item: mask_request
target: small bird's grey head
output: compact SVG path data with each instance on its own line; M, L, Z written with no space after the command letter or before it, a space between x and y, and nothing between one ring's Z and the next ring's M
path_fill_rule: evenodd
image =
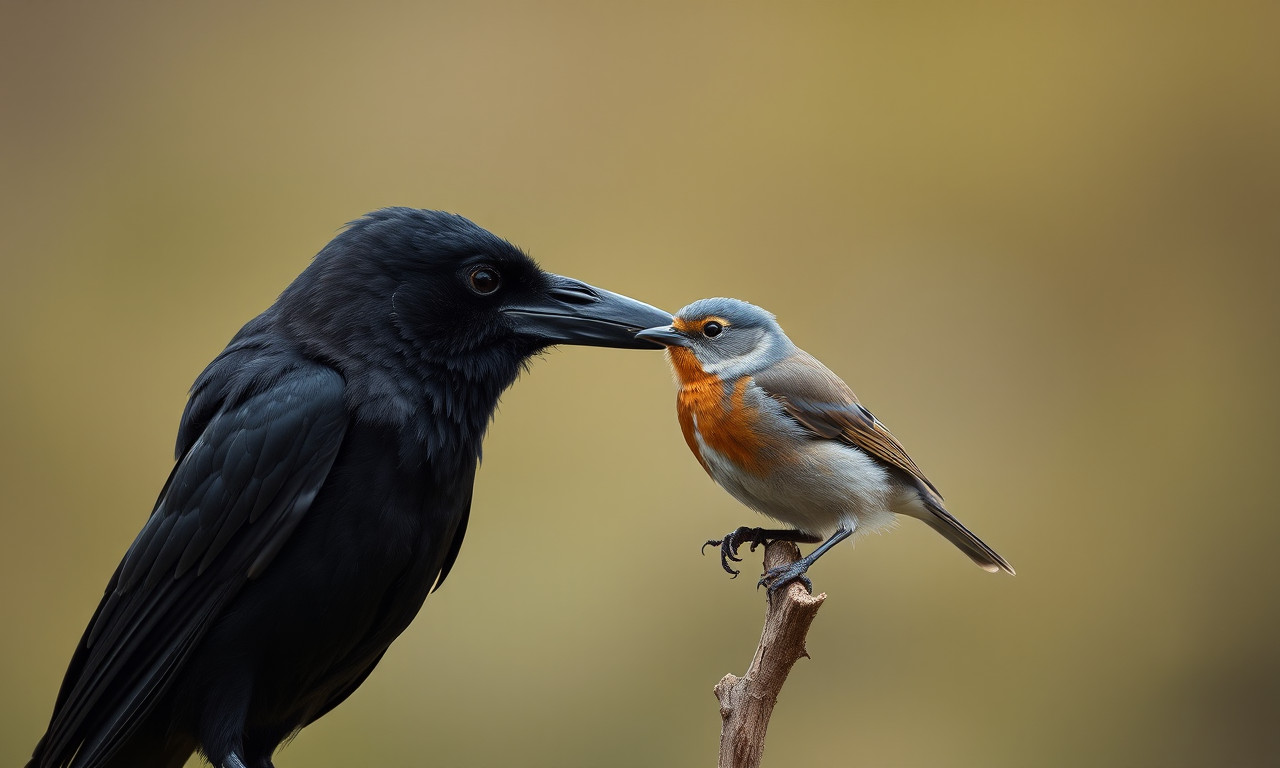
M661 343L673 350L683 348L692 352L703 372L727 379L754 373L792 354L796 350L771 313L761 308L738 299L718 297L695 301L677 312L670 326L647 329L636 336Z

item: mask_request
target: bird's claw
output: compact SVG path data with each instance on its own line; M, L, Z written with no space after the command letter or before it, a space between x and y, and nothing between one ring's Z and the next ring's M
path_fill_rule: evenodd
M728 534L720 540L708 540L702 547L703 555L707 546L715 546L720 548L722 568L734 578L741 573L730 565L730 562L741 562L742 558L737 555L738 551L743 544L749 544L753 553L759 545L767 544L764 529L741 526Z
M719 540L709 540L702 546L701 551L705 556L705 550L707 546L715 546L720 548L721 561L723 569L732 576L730 578L735 578L741 573L729 565L729 561L740 562L741 558L737 557L734 553L735 546L731 540L731 536L727 536L723 539Z
M772 568L765 572L758 582L757 587L764 586L771 595L787 584L793 581L799 581L811 595L812 593L812 581L805 575L809 564L802 560L785 565Z

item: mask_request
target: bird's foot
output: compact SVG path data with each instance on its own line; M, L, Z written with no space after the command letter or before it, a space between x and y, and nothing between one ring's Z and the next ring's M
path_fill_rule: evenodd
M771 595L792 581L799 581L811 595L812 593L812 581L805 575L810 563L807 559L802 559L793 563L769 569L762 575L756 587L765 586Z
M722 568L734 578L741 573L730 565L730 561L735 562L741 562L742 558L737 555L739 548L744 544L750 543L750 551L755 551L758 546L768 543L767 533L766 529L741 526L718 540L709 540L701 547L704 554L706 546L715 546L720 548Z

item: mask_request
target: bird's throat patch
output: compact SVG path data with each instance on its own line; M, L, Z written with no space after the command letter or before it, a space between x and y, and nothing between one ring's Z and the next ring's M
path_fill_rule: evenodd
M690 349L680 346L672 346L667 349L668 359L679 382L682 386L704 381L712 381L719 382L719 378L704 371L695 354Z
M765 475L766 467L762 455L763 439L751 426L759 415L757 409L748 405L745 396L751 378L743 376L730 389L718 377L700 372L701 378L683 384L677 398L677 407L680 423L687 443L706 471L711 472L701 450L700 444L704 444L743 470L757 476Z

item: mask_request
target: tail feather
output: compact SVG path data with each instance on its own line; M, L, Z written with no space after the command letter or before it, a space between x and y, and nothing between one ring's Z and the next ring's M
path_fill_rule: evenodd
M1015 570L1006 560L962 524L941 505L926 497L922 502L930 514L920 517L923 521L967 555L977 564L988 572L997 572L1002 570L1014 576Z

